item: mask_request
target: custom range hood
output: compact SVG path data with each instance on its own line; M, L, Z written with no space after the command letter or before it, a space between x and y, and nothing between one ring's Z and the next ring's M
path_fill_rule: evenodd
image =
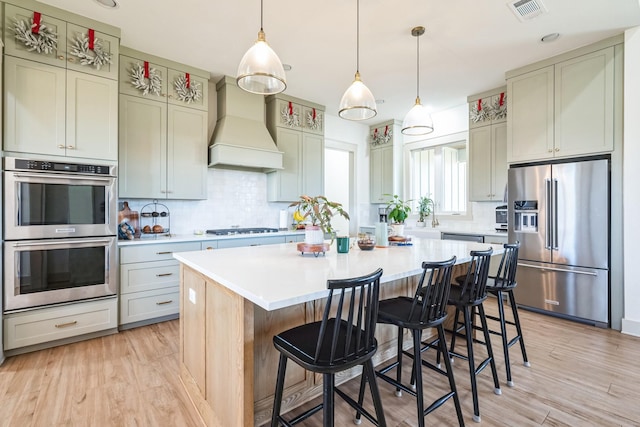
M217 95L217 113L218 117L209 148L209 167L266 171L283 168L283 153L279 151L265 125L265 106L264 97L246 92L238 87L234 78L226 76L216 83Z

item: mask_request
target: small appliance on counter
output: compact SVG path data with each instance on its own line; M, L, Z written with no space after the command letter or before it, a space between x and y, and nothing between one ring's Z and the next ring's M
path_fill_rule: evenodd
M508 206L506 205L496 206L495 214L496 218L495 225L495 230L501 232L508 233Z

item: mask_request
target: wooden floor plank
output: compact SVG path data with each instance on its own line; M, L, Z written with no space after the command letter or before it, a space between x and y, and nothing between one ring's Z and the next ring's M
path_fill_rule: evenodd
M8 358L0 368L0 427L77 426L152 427L159 426L201 427L200 421L178 378L179 320L133 329L109 336ZM640 366L640 339L612 331L520 310L531 368L525 367L518 345L511 348L512 370L515 387L506 387L504 364L499 338L492 336L492 340L502 392L500 396L493 394L493 382L488 368L479 375L478 382L482 425L494 427L577 426L640 426ZM398 398L389 384L379 382L388 426L409 427L418 425L414 398L406 394ZM467 363L458 358L453 365L466 425L475 425L471 417L473 410ZM427 425L456 426L457 422L452 401L427 416ZM446 389L446 379L424 369L426 400L433 399ZM337 397L336 425L352 425L353 410ZM356 395L359 384L357 378L341 386L347 393ZM321 425L321 413L299 425L316 426ZM495 313L495 301L488 301L486 311ZM295 413L318 403L317 399L297 409ZM478 347L477 355L485 355L487 350ZM410 375L409 367L405 365L405 379ZM435 355L427 352L424 357L433 359ZM370 398L367 394L367 404L372 412ZM464 352L464 344L460 342L459 351ZM372 425L366 419L361 426Z

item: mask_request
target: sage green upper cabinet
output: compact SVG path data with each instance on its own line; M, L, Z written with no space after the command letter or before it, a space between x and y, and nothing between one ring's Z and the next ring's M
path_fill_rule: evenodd
M390 195L396 194L400 195L402 174L400 134L401 136L401 122L394 120L370 127L370 203L385 203L390 200Z
M30 0L20 0L19 6L5 2L3 35L5 42L4 130L3 147L6 153L21 153L116 161L118 144L117 69L120 31L116 28ZM16 37L25 28L30 28L32 20L40 20L39 32L36 38L50 36L55 32L57 41L49 43L47 51L29 50L32 46ZM94 52L84 47L84 43L90 35L94 43Z
M266 121L267 127L279 150L283 152L283 170L270 171L267 175L267 197L269 202L289 202L297 200L303 194L314 196L324 194L324 107L310 102L282 94L266 97Z
M506 131L507 107L506 87L497 89L468 97L470 115L469 120L469 201L502 201L507 181L508 167L506 159L507 145Z
M33 10L5 3L4 28L5 54L60 67L117 80L118 74L119 31L112 31L109 35L110 28L106 25L88 20L83 17L77 17L64 11L55 12L56 17L39 11L43 9L48 10L52 8L35 3ZM16 38L21 30L29 26L37 13L40 13L40 36L44 37L55 34L56 41L49 52L39 52ZM93 49L89 48L90 38L93 38ZM19 4L29 5L28 0Z
M615 102L621 87L622 75L622 37L614 37L583 48L507 73L509 119L507 129L508 163L570 157L610 152L614 149Z
M123 47L120 59L120 103L119 197L166 199L206 199L207 166L208 84L209 72L190 67ZM180 89L178 95L174 95L176 81Z

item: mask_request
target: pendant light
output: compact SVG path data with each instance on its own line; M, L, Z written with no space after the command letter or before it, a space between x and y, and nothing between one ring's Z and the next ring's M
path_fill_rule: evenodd
M286 86L286 80L283 66L278 56L271 48L266 41L263 29L263 0L261 0L260 22L260 30L258 33L258 38L255 43L245 54L242 59L238 68L236 81L239 87L248 92L264 95L276 94L285 90Z
M345 92L341 100L339 110L339 117L350 120L365 120L373 117L377 114L375 98L371 92L364 84L361 80L359 70L359 0L357 0L357 55L356 60L357 64L355 78L353 82Z
M407 114L404 119L401 132L406 135L411 135L415 136L428 134L434 131L433 123L431 117L426 108L420 103L419 90L419 37L424 34L425 28L421 26L412 28L411 32L412 36L416 37L417 43L417 92L415 104L411 110Z

